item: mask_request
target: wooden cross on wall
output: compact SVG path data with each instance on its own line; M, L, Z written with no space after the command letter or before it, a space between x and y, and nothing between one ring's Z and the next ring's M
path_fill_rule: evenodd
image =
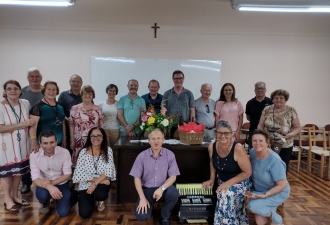
M154 26L150 27L154 29L154 38L158 37L157 36L157 29L159 28L160 30L160 27L156 25L158 24L156 23L155 22Z

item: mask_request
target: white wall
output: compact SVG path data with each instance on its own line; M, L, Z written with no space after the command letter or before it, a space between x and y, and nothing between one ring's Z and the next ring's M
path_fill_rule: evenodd
M179 59L205 59L222 61L221 83L230 82L235 85L238 97L244 104L254 96L254 83L260 80L267 82L268 95L277 88L287 89L291 95L288 103L297 109L302 124L313 123L322 126L330 123L329 85L330 81L330 14L299 14L239 12L231 9L229 2L205 1L162 1L140 0L135 1L121 0L78 0L75 6L66 8L41 8L0 6L0 85L10 78L19 80L23 86L27 84L26 71L29 67L35 66L41 69L45 80L56 80L63 91L69 88L68 77L75 73L82 76L85 84L90 84L90 69L91 56ZM151 27L156 21L161 27L158 31L158 36L155 40ZM109 80L109 83L116 83L116 80ZM184 82L193 82L186 78Z

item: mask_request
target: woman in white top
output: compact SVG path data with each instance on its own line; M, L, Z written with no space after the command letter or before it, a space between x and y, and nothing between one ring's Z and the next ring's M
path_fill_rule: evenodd
M118 102L115 98L115 97L118 93L118 87L114 84L109 84L106 88L106 92L108 96L108 98L100 103L99 106L101 109L104 116L104 129L107 135L107 138L109 146L113 149L114 144L116 143L119 138L120 134L119 127L120 129L119 119L118 121L117 112Z
M80 216L85 219L91 217L94 210L96 200L98 204L98 211L103 211L105 207L104 202L108 197L108 194L110 190L110 181L116 180L116 174L113 159L112 150L108 145L104 129L95 127L89 131L86 143L83 149L80 151L73 177L73 183L79 183L78 189L79 193L78 203Z

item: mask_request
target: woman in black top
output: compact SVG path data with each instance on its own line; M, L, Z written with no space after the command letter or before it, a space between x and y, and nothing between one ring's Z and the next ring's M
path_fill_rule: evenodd
M249 221L244 209L244 198L245 192L251 188L251 182L249 178L251 176L252 170L250 161L246 152L242 145L236 142L231 142L232 132L231 127L227 121L221 120L217 123L216 136L216 142L209 145L208 149L210 160L210 179L202 184L204 188L212 188L214 183L215 177L217 175L218 186L216 190L217 196L217 202L215 210L214 225L223 225L227 224L248 225Z

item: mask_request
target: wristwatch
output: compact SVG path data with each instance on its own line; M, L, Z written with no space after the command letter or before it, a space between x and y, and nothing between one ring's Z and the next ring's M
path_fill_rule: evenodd
M163 186L160 187L162 191L165 191L166 188Z

